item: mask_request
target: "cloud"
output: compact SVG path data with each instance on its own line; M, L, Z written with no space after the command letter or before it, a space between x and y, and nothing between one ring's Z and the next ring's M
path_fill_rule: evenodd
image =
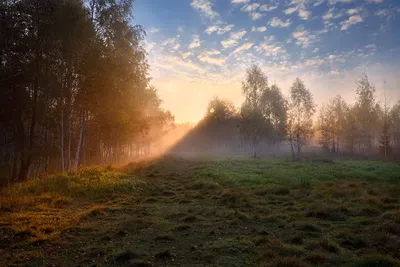
M346 30L352 25L357 24L363 21L363 18L359 15L353 15L355 16L350 16L347 20L343 21L340 23L342 32L343 31Z
M167 46L172 45L174 44L176 39L174 38L169 38L167 39L160 44L163 46Z
M376 50L377 46L376 44L369 44L364 47L367 49L369 49Z
M251 16L251 17L253 21L260 19L263 15L263 14L256 12L252 12L248 14Z
M222 66L225 62L225 58L223 57L218 57L216 58L212 57L205 53L202 53L197 57L200 61L215 65Z
M193 41L189 44L188 48L190 49L193 49L197 47L200 47L201 41L199 35L193 35L192 40Z
M326 1L324 0L319 0L317 1L318 0L314 1L313 6L315 7L320 5L324 3Z
M272 36L266 36L264 37L264 41L262 43L255 47L255 49L258 53L262 53L267 57L269 57L275 60L287 59L288 55L286 49L275 42L275 37L271 35Z
M297 39L296 40L296 44L305 48L311 46L309 45L316 41L316 36L310 33L310 31L303 29L305 28L299 27L297 30L292 33L293 38Z
M350 15L354 15L360 13L362 11L362 7L356 7L358 8L354 8L347 10L347 14Z
M288 27L292 24L291 23L290 19L288 19L285 21L284 21L279 18L275 17L269 21L269 25L273 27L280 27L278 28Z
M230 37L228 39L221 41L221 44L225 49L237 45L239 39L240 40L247 32L245 31L240 31L238 32L234 32L230 33Z
M248 42L246 43L245 43L242 45L236 48L233 52L233 54L238 53L242 51L244 51L248 50L254 46L254 43Z
M239 32L235 32L230 34L231 38L236 39L234 40L238 40L242 38L247 32L245 31L241 31Z
M311 16L311 12L304 9L300 9L298 13L299 17L304 20L309 20L307 19Z
M267 29L265 26L255 27L253 25L252 30L252 32L265 32Z
M209 50L203 51L203 54L210 56L213 56L221 54L221 52L215 49L211 49L213 50Z
M234 4L242 4L247 3L251 0L231 0L231 3Z
M299 17L303 20L308 20L312 13L310 12L312 11L307 10L307 6L306 5L307 1L305 0L291 0L290 5L292 5L293 6L288 8L283 12L287 15L289 15L297 11Z
M378 16L385 17L389 15L390 13L389 9L381 9L377 10L375 14Z
M211 19L212 19L219 16L219 14L215 11L213 10L212 6L213 6L210 0L192 0L191 6L203 14L207 17Z
M296 65L299 67L311 67L320 66L324 64L325 62L324 60L318 57L314 58L308 59L301 63L302 64Z
M286 50L282 47L278 45L274 44L261 43L256 49L259 52L264 52L264 55L268 57L278 57L282 54L284 58L286 54Z
M384 1L382 0L366 0L367 3L378 4L382 3Z
M339 18L344 15L344 12L340 11L336 11L338 10L334 8L330 8L322 17L323 20L325 21L333 19L335 19Z
M262 5L259 8L260 11L268 12L274 10L278 8L278 5L273 5L269 6L266 4Z
M209 26L205 31L206 33L210 35L211 34L214 32L215 32L219 35L221 35L227 32L231 31L234 26L233 24L229 24L229 25L222 26L216 25Z
M162 57L162 62L157 62L153 64L157 67L160 67L168 70L176 72L177 71L181 71L199 73L203 73L206 71L205 70L189 60L182 60L180 57L167 55L167 56Z
M191 55L193 53L189 52L186 52L181 54L184 59L185 59Z
M261 12L268 12L273 10L277 8L279 6L277 5L270 5L264 4L262 5L258 3L251 3L253 4L248 4L243 6L240 10L243 12L247 12L253 21L256 20L260 19L264 14Z
M232 39L228 39L221 41L221 45L225 48L228 48L235 45L236 43L237 45L237 41Z
M246 12L252 12L257 10L260 6L260 4L258 3L254 3L247 5L241 8L241 11Z
M353 0L329 0L329 4L333 5L338 3L347 4L352 3L355 1Z
M285 10L284 11L285 14L288 15L289 15L295 12L296 10L297 12L297 7L291 7Z

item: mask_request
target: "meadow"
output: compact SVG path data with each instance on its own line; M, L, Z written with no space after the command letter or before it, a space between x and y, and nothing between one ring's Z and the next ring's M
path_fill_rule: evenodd
M211 158L194 158L164 157L155 160L138 162L119 168L109 167L92 167L17 184L3 190L0 195L0 266L283 266L299 267L304 266L400 266L400 165L395 163L364 161L334 161L324 160L304 162L291 162L284 159Z

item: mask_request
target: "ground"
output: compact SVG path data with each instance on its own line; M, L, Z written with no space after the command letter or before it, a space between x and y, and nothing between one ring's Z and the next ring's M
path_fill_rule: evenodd
M13 186L0 195L0 266L282 266L400 266L400 165L394 163L346 161L319 161L295 163L280 159L189 159L167 157L150 161L146 161L119 168L108 167L90 168L31 181Z

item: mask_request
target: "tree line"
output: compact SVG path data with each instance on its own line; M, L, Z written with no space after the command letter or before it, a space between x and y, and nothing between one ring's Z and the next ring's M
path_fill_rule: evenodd
M236 109L231 102L217 98L210 101L204 118L193 131L191 140L185 142L192 147L203 137L200 147L206 150L206 144L211 142L214 150L218 147L230 147L229 152L251 152L255 158L260 144L273 156L279 150L279 146L287 143L293 160L302 160L304 148L317 145L319 151L332 156L340 156L366 158L379 158L390 159L400 156L400 102L390 107L385 94L383 103L379 103L376 98L375 86L369 81L368 77L365 73L357 82L355 90L357 98L355 104L348 104L339 94L320 107L319 114L315 114L317 106L310 91L301 79L297 78L291 85L289 95L285 96L276 84L269 85L268 78L258 66L252 66L246 70L246 76L242 84L242 91L245 99L240 108ZM235 146L241 147L231 149Z
M155 88L151 86L146 52L141 45L146 33L141 26L132 24L133 4L131 0L2 0L0 4L0 155L1 175L14 181L20 181L48 172L75 169L80 165L107 163L117 163L130 156L148 153L150 142L159 136L171 126L174 120L174 116L160 108L161 101Z

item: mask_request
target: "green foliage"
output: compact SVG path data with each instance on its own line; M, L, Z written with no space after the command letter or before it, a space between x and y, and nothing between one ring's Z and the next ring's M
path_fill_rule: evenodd
M242 105L240 112L240 129L243 136L250 142L253 147L253 156L256 157L256 148L259 142L264 139L268 139L273 142L282 141L286 133L287 117L287 106L286 101L277 85L269 86L267 77L258 66L254 65L246 70L246 79L242 83L242 91L245 97L245 101Z

